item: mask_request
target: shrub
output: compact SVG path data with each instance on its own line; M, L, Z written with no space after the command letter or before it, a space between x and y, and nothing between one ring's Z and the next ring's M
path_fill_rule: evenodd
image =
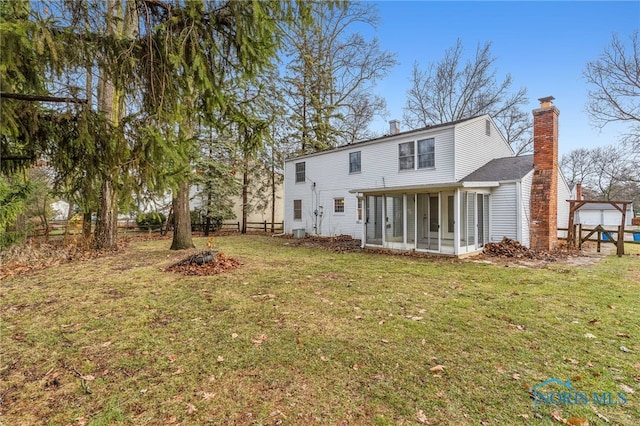
M150 230L161 229L165 222L166 218L164 214L157 212L151 212L147 213L141 213L137 215L136 219L136 223L140 230L144 230L146 231Z

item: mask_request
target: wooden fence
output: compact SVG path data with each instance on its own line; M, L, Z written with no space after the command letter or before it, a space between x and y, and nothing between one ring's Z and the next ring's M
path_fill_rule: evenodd
M600 252L602 243L611 243L617 246L617 242L620 231L620 226L615 230L606 229L599 225L593 228L586 228L581 224L574 225L575 245L576 246L581 249L584 242L590 241L597 243L597 252ZM625 229L623 237L624 244L640 244L640 229L632 230ZM558 231L568 231L568 228L558 228ZM567 240L566 236L557 238Z
M271 222L265 221L261 222L247 222L247 231L256 231L271 232ZM240 232L242 228L242 222L223 222L221 229L224 230L234 230ZM284 232L284 221L274 223L274 233L280 233Z
M150 231L146 230L140 230L133 219L125 220L118 220L118 232L147 232L162 231L159 227ZM48 233L50 236L63 235L67 226L67 220L53 220L48 222ZM271 222L267 221L261 222L247 222L247 230L255 232L271 232ZM220 230L234 230L240 232L242 224L241 222L223 222ZM68 230L69 234L82 234L82 220L70 225ZM40 226L36 226L28 235L35 236L44 236L46 233L44 227ZM280 233L284 232L284 222L276 222L274 225L274 233ZM192 223L192 231L199 232L203 231L203 224Z

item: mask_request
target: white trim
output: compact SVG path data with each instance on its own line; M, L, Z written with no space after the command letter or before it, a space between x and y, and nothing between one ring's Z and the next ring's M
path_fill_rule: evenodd
M484 181L486 182L478 181L474 181L470 182L462 182L462 187L467 188L491 187L499 187L501 182L495 181Z

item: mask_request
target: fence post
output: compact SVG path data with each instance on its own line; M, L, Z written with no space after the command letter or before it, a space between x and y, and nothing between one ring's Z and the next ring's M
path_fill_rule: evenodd
M240 227L240 222L238 220L237 225L237 229L239 233L241 228Z
M265 219L264 224L264 231L266 234L267 230L267 222Z
M576 225L578 229L577 235L578 239L578 246L581 251L582 248L582 242L583 244L582 237L582 225L581 223Z

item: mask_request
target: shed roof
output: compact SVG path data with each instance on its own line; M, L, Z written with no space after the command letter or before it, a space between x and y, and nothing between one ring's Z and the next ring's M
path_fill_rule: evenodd
M618 211L618 209L611 204L607 202L602 202L604 203L588 203L581 206L579 210L613 210ZM633 210L633 205L628 203L627 208L628 212Z

